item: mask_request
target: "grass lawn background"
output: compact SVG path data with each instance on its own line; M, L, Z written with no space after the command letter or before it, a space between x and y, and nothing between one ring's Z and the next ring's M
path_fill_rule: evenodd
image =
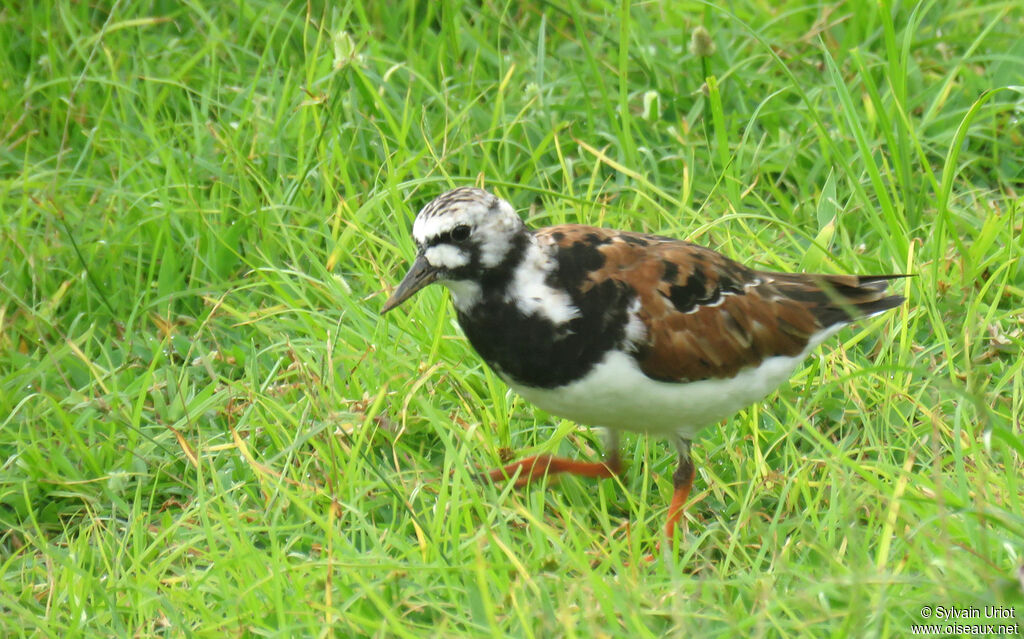
M1024 411L1024 128L1024 11L1017 2L739 2L721 8L703 3L449 2L7 3L0 15L0 636L684 636L907 636L925 606L1010 606L1024 622L1024 451L1021 416ZM665 441L625 438L626 477L600 482L570 478L526 490L476 484L473 472L538 451L598 459L601 435L540 412L507 391L460 337L445 292L434 286L383 320L377 311L415 252L408 230L414 211L445 189L477 182L505 197L534 225L584 222L689 238L763 269L918 274L896 286L910 301L898 310L841 332L807 360L787 387L699 437L694 452L698 475L679 546L641 563L660 538L676 456ZM707 28L714 51L690 42L698 25Z

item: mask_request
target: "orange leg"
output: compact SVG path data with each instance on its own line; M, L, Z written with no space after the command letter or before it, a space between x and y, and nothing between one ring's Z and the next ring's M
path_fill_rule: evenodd
M668 548L672 548L676 530L683 516L695 476L695 469L689 451L690 441L680 439L676 442L679 453L679 459L677 467L673 475L674 492L669 507L664 531L667 542ZM644 563L652 564L660 553L662 546L660 540L656 545L654 552L644 557Z
M695 468L689 455L687 446L687 452L680 451L679 463L673 477L674 493L669 507L665 530L665 534L669 544L673 541L675 532L684 512L684 508L689 496L695 476Z
M514 487L522 487L546 475L555 475L563 472L580 476L596 478L606 478L621 474L621 464L617 451L613 451L605 462L585 462L543 454L528 458L488 472L483 474L482 478L487 478L494 482L509 477L516 477Z
M565 473L594 478L606 478L618 475L623 471L617 448L613 447L606 462L585 462L543 454L531 457L482 474L480 478L496 482L505 478L515 477L515 487L522 487L542 477ZM683 515L695 477L695 467L690 456L690 441L680 438L676 442L679 453L679 461L673 476L673 496L669 506L664 532L670 547ZM654 561L655 555L651 554L644 559L648 563Z

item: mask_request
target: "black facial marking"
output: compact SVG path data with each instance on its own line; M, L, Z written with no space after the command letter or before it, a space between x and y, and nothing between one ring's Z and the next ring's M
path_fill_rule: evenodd
M560 231L556 231L551 234L552 239L557 243L562 241L565 237L564 233Z
M479 279L477 275L481 268L481 258L480 249L477 245L470 243L462 245L461 250L469 254L469 259L467 264L451 269L445 269L443 272L443 279L456 280Z
M625 241L630 244L638 246L645 247L649 245L649 241L641 236L635 235L628 233L624 233L619 236Z
M515 268L522 260L528 243L528 238L524 233L514 238L501 263L494 267L486 268L481 265L479 248L473 243L467 244L471 249L472 258L470 264L457 270L465 270L465 279L473 279L479 283L484 290L504 292L513 277ZM485 308L482 312L487 312Z

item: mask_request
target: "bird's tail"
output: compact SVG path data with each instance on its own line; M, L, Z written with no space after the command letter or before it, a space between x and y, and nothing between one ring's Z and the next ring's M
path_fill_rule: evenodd
M771 274L773 283L779 292L789 298L807 305L822 327L826 328L838 324L845 324L861 318L869 317L894 308L906 301L905 296L887 293L889 281L913 276L905 274L873 275L869 276L810 274Z

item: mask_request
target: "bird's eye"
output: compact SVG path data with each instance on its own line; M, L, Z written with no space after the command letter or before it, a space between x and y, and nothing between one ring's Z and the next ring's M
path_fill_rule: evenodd
M451 237L454 241L459 242L464 241L469 238L471 231L470 227L466 225L458 225L451 230Z

